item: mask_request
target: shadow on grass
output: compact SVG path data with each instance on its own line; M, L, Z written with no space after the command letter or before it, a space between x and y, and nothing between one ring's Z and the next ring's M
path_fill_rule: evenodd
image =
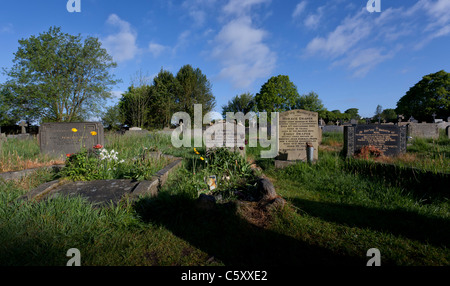
M374 230L398 235L423 242L428 242L432 245L450 247L450 221L445 219L434 217L428 217L412 212L401 210L386 210L341 204L319 202L294 198L291 202L311 216L318 217L326 221L337 223L351 227L366 228Z
M143 198L135 206L136 210L141 217L143 221L163 226L179 237L212 256L221 261L227 266L251 267L260 266L273 266L326 265L365 266L366 258L351 257L334 253L326 249L304 243L293 238L258 227L241 218L236 212L238 207L233 203L217 205L213 209L209 210L198 208L195 201L181 195L171 196L161 194L157 199Z

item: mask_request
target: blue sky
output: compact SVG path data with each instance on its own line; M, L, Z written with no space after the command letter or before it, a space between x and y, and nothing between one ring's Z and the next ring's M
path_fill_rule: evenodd
M165 0L131 1L81 0L81 13L69 13L66 8L67 0L18 0L0 2L0 68L10 68L20 39L48 31L50 26L60 26L65 33L87 35L98 37L118 64L113 73L124 82L113 88L114 99L109 104L114 104L130 84L132 77L140 70L151 79L163 68L176 74L183 65L188 64L201 69L211 82L218 112L233 96L246 92L256 94L269 78L280 74L288 75L297 87L300 94L315 91L328 110L358 108L362 116L373 116L378 104L385 108L395 108L398 100L425 75L442 70L450 71L450 0L380 0L381 12L369 13L366 8L368 0ZM7 79L1 74L0 83Z

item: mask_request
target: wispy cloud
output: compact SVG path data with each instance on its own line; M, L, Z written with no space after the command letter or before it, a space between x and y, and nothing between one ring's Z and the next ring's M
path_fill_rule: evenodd
M225 15L231 19L226 22L212 41L214 46L212 50L211 55L214 59L218 60L221 67L219 77L229 79L235 88L248 88L255 80L269 76L275 67L277 55L273 52L265 42L268 36L267 31L254 25L251 14L251 8L257 5L270 3L270 0L230 0L223 8Z
M307 1L303 1L299 3L298 3L295 8L292 14L292 18L294 18L294 19L300 16L304 11L307 5Z
M212 52L212 56L220 61L222 67L220 76L230 79L236 88L245 88L251 85L256 79L268 76L275 67L276 59L276 55L263 41L267 34L264 30L252 27L252 20L248 17L240 17L226 24L215 38L216 45Z
M10 34L14 33L14 27L12 23L6 23L8 24L1 25L0 28L0 34Z
M114 34L108 36L104 39L102 39L102 42L108 51L113 57L116 61L121 62L134 59L138 53L139 49L136 43L137 37L137 32L131 27L130 23L123 20L115 14L111 14L108 18L106 22L110 26L118 28L118 32Z

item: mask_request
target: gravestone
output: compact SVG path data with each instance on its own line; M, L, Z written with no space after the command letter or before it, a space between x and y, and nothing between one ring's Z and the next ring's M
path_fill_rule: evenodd
M328 133L337 132L342 133L344 131L344 127L343 126L331 125L325 125L327 126L323 126L322 131L324 133Z
M233 122L228 122L220 121L206 128L204 132L204 137L205 143L207 150L211 148L216 148L225 147L234 152L239 152L243 156L245 156L245 126L241 124L237 124Z
M447 126L446 130L446 134L449 139L450 139L450 125L448 126Z
M19 125L20 127L21 125L21 134L26 134L26 128L24 127L28 127L28 125L25 121L21 121Z
M318 150L321 138L320 128L318 124L318 113L304 110L293 110L280 113L278 122L279 126L278 147L278 152L279 154L275 160L296 161L307 161L307 144L314 148L313 159L314 161L318 159Z
M344 130L344 153L347 157L351 157L365 146L373 146L382 151L385 156L395 156L406 152L406 127L395 125L356 125L354 126L346 126Z
M407 132L408 136L412 137L413 138L429 138L438 139L439 137L439 129L438 124L432 123L410 123L407 125L408 129Z
M98 122L79 122L77 123L43 123L39 129L39 138L40 148L42 153L55 155L57 156L76 153L80 151L81 147L88 149L92 149L94 146L99 144L104 146L104 132L103 125Z

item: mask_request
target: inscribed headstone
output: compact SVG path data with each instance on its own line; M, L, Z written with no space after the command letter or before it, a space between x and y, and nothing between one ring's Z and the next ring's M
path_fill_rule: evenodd
M307 144L311 144L314 149L313 161L318 159L318 149L320 142L320 132L318 122L318 113L304 110L291 110L279 114L279 134L278 141L279 155L277 159L282 160L295 161L299 160L303 161L307 161Z
M96 122L80 122L78 123L43 123L39 129L39 139L41 151L42 153L58 155L72 154L80 151L81 147L88 149L92 149L97 144L104 146L104 133L103 124Z
M344 130L344 152L346 156L351 157L365 146L373 146L382 151L384 155L389 156L397 155L406 152L406 127L395 125L357 125L353 126L346 126Z

